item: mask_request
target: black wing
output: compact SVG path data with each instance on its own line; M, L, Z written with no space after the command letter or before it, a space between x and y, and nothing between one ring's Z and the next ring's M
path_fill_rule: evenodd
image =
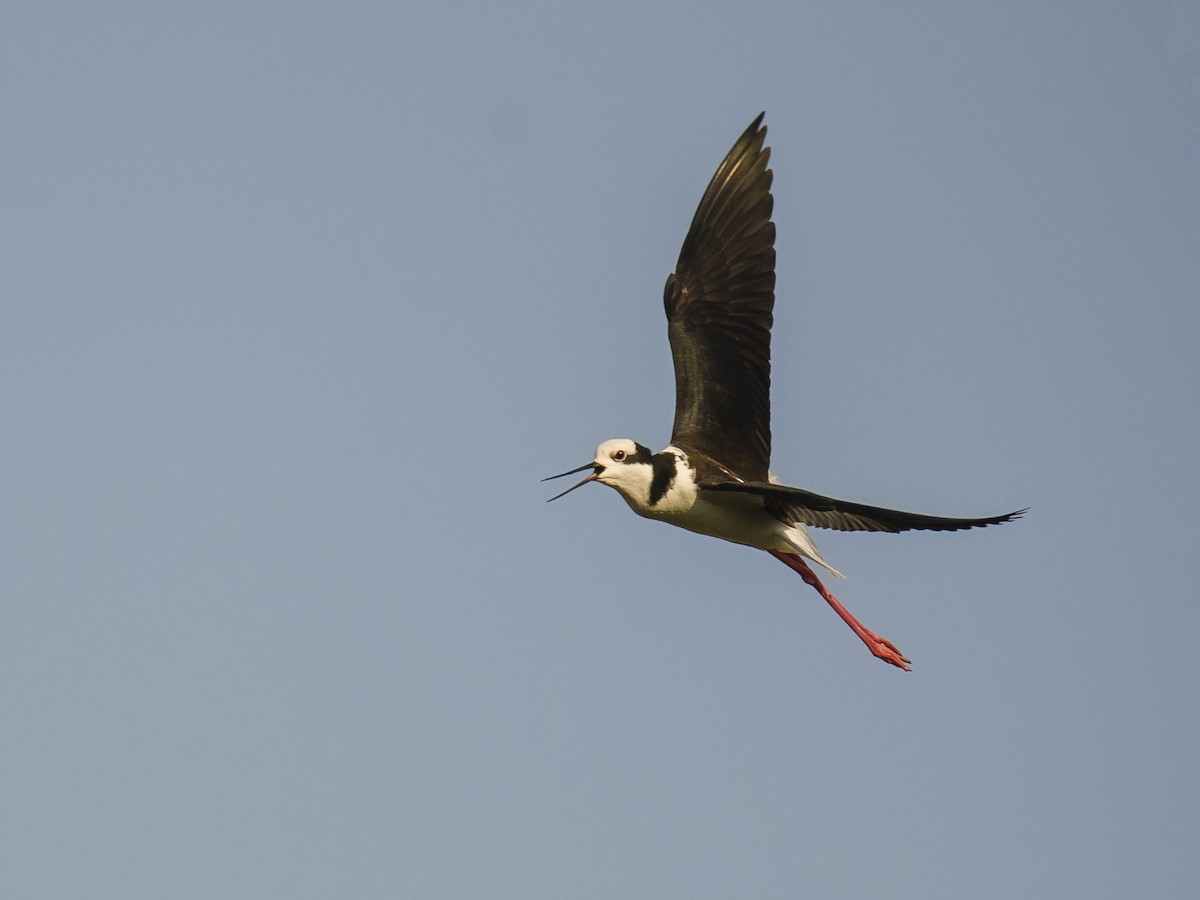
M770 331L773 320L775 274L772 173L767 167L770 150L763 145L766 130L761 113L740 137L718 169L701 200L681 250L675 273L667 277L664 300L676 377L676 410L671 443L688 452L701 451L740 478L767 480L771 444L769 399L770 377Z
M805 490L767 482L723 482L703 486L707 490L745 493L763 496L765 508L783 522L846 531L901 532L911 530L954 531L1003 523L1019 517L1025 513L1024 509L997 516L978 518L961 518L939 517L869 506L819 495Z

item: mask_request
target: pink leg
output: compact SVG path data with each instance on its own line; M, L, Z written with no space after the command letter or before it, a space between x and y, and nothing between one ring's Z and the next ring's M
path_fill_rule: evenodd
M773 556L798 573L804 581L818 591L824 599L865 644L873 655L884 661L910 672L909 662L892 643L865 628L828 590L821 582L802 556L795 554L767 551Z

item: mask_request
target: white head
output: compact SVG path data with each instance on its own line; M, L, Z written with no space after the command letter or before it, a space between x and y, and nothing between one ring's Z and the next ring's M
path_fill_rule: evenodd
M616 489L630 502L647 503L653 476L652 462L653 454L648 448L629 439L615 439L606 441L598 446L593 462L544 480L550 480L590 469L592 473L582 481L551 499L556 499L591 481L598 481Z

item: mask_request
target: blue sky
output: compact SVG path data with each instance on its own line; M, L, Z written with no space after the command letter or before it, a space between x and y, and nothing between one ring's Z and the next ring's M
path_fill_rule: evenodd
M1190 897L1199 878L1197 565L1200 212L1200 7L1195 3L404 4L7 4L0 11L0 251L3 466L0 470L0 893L7 897L899 897ZM807 586L765 555L636 519L613 492L592 486L548 507L539 478L583 463L606 437L667 443L674 393L660 294L706 180L744 126L764 108L773 154L779 280L774 337L774 467L789 483L863 502L952 516L1033 508L1022 522L968 534L816 535L848 607L915 661L909 676L875 661Z

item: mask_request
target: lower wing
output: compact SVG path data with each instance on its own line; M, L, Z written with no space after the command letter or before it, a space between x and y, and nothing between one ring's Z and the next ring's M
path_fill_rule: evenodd
M1021 517L1028 509L982 518L956 518L932 516L882 508L827 497L805 490L767 482L721 482L707 485L702 489L761 495L768 511L787 524L804 524L808 526L846 531L901 532L911 530L954 531L1003 523Z

